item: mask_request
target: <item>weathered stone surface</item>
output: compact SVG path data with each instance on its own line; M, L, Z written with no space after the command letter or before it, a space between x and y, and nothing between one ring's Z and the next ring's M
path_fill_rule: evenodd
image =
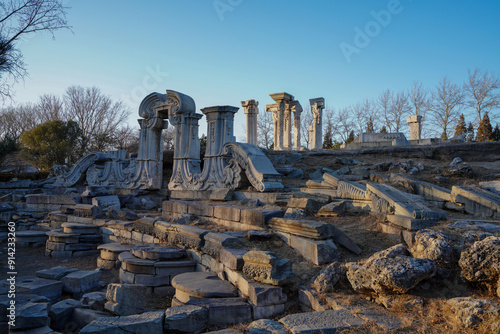
M96 225L83 224L73 223L67 223L69 222L61 224L64 230L64 233L73 234L95 234L99 233L99 231L100 227Z
M17 330L26 330L35 328L42 327L48 324L49 319L48 314L48 303L24 303L26 304L17 305L16 309L15 328Z
M275 217L283 217L285 211L281 210L270 210L248 209L241 209L241 217L240 221L243 223L256 226L262 227L266 227L270 220Z
M451 195L454 202L464 204L467 213L483 217L491 217L496 213L500 212L500 195L485 190L477 187L463 187L453 186Z
M16 288L17 292L21 293L34 294L44 296L51 300L52 302L56 301L60 298L62 291L62 284L60 281L29 276L25 276L21 277L16 277Z
M400 293L404 293L413 288L420 282L431 277L436 273L437 267L434 261L427 259L415 259L403 254L407 254L406 248L402 245L397 245L385 250L374 254L363 264L354 264L348 267L347 277L354 290L359 291L374 291L378 293L391 292Z
M101 276L101 272L97 270L95 271L76 271L69 274L62 278L63 291L71 293L78 295L95 290L95 289L99 288L99 280Z
M214 189L210 194L210 195L209 199L212 201L230 201L233 199L234 193L231 189Z
M187 333L193 333L201 331L205 326L208 321L208 311L205 307L190 305L179 305L168 308L165 313L164 330L168 332Z
M195 298L188 301L187 304L190 305L200 306L208 309L208 324L220 326L221 325L235 324L248 321L252 319L251 306L242 298Z
M313 280L313 286L317 291L321 293L326 293L334 291L334 287L341 279L346 278L346 274L344 270L339 262L334 262L322 269L319 273Z
M318 293L303 286L300 286L298 293L298 302L300 306L303 311L324 311L328 309L328 307L324 305L323 301L318 297Z
M415 179L401 174L395 173L391 173L390 180L404 186L408 190L416 193L431 201L444 201L448 202L451 201L451 191L448 189L426 182Z
M500 181L498 180L495 181L479 182L479 186L484 189L491 192L495 192L498 194L500 194Z
M459 220L454 223L450 224L448 224L448 227L455 229L464 230L480 230L494 233L495 232L500 232L500 224L496 221L481 221L477 220L471 221Z
M247 333L250 334L286 334L288 333L284 326L279 323L279 322L267 319L261 319L252 322L248 325L248 329Z
M54 280L61 280L63 277L72 272L78 271L78 269L74 268L67 267L61 266L57 266L59 267L54 267L50 269L45 269L37 271L36 274L37 277L42 278Z
M296 208L314 212L318 210L322 205L322 203L310 198L295 198L293 197L288 200L288 205L286 205L290 208Z
M243 257L244 261L243 272L254 280L275 285L281 285L288 279L294 277L294 274L292 270L290 260L286 259L279 259L273 252L253 251L248 251Z
M221 280L215 273L193 272L191 273L186 273L175 276L172 281L172 286L176 288L176 297L178 296L177 292L180 291L189 296L192 296L196 298L221 298L234 297L237 295L235 287L230 282ZM180 302L186 302L186 299L182 300L178 298Z
M340 254L336 246L332 240L317 240L306 238L301 237L286 233L278 233L281 238L291 247L298 251L304 258L312 262L317 265L329 263L340 258Z
M174 243L181 246L185 246L189 248L198 249L202 246L203 242L203 236L209 232L209 231L199 228L193 226L183 225L179 225L177 228L177 233L175 236Z
M443 232L431 230L420 230L415 235L415 240L410 250L414 258L425 258L433 260L439 265L449 266L455 263L458 259L457 255L449 237Z
M343 180L338 182L337 189L337 197L347 199L359 200L363 200L368 199L366 192L366 186L355 182L345 181Z
M100 318L95 320L83 328L80 332L82 334L112 334L125 333L148 334L163 334L163 324L165 313L162 311L155 311L153 312L145 312L145 313L119 317L115 318Z
M92 205L103 208L107 209L108 208L112 208L116 210L120 210L120 201L117 195L111 195L109 196L100 196L92 198Z
M243 267L244 263L243 256L249 251L242 249L237 249L225 248L220 251L219 255L219 259L222 264L233 270L236 270L241 271Z
M71 321L71 324L75 326L72 328L76 331L81 329L89 324L93 321L100 318L106 318L117 319L111 316L108 312L104 312L87 308L78 307L74 309Z
M96 292L91 292L84 294L80 300L83 305L87 305L88 306L92 309L102 311L104 310L104 305L106 301L106 292L98 291L94 291Z
M64 330L66 325L71 319L72 315L75 308L83 304L79 301L71 299L65 299L55 304L50 307L49 315L51 324L51 328L58 330Z
M500 238L492 236L480 241L476 242L470 247L462 251L459 264L462 270L462 276L469 281L476 282L483 282L489 284L497 284L500 276Z
M332 224L324 222L320 222L309 220L290 219L280 218L273 218L269 223L269 227L278 231L315 239L331 239L335 242L345 247L355 253L360 254L362 250L343 232Z
M118 259L118 255L123 252L128 251L129 251L135 246L130 244L124 243L105 243L107 244L102 244L97 247L101 252L100 254L101 258L105 260L114 261Z
M214 217L216 218L233 221L239 222L241 218L241 209L236 207L228 206L216 206L214 209Z
M294 208L288 208L285 213L284 216L284 218L303 218L307 216L307 211L302 209Z
M142 259L159 260L171 260L178 259L182 258L186 256L186 252L181 249L173 247L165 247L150 245L142 245L134 247L131 251L133 255L137 257Z
M500 309L497 304L490 300L484 299L477 299L470 297L460 297L456 298L453 298L447 301L447 304L455 314L456 319L466 327L470 328L479 325L486 318L494 319L500 317Z
M337 333L344 329L363 325L364 321L351 314L351 313L345 310L325 310L327 311L316 312L300 313L289 315L279 320L292 334L319 333L330 334Z
M143 285L133 284L120 284L112 283L107 286L106 298L108 301L105 305L105 309L119 315L128 315L142 313L145 307L145 298L147 291L147 287Z
M347 209L347 203L344 201L341 201L337 202L333 202L325 205L321 207L317 213L317 216L324 217L335 217L343 214Z

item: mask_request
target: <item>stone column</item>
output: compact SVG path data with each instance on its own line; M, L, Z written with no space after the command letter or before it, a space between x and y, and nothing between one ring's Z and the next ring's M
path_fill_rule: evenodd
M246 139L247 143L254 145L258 145L257 134L257 116L259 112L258 107L259 102L252 99L251 100L241 101L241 104L244 109L244 113L247 115L246 132Z
M239 107L227 106L214 106L212 107L208 107L201 109L202 113L205 114L208 128L206 153L205 154L205 158L209 157L222 156L222 147L227 142L235 142L235 138L233 132L234 114L238 111Z
M303 110L299 102L298 101L294 101L292 108L292 109L294 116L294 147L296 150L300 149L301 143L301 114Z
M407 119L407 123L409 124L410 128L410 140L417 140L421 139L422 118L423 117L418 115L414 115L412 116L408 116Z
M273 112L274 130L274 150L280 150L289 149L291 146L291 113L290 104L293 100L293 96L287 93L284 92L280 93L270 94L271 98L277 103L271 104L266 105L266 112Z
M325 107L324 98L320 97L318 98L310 99L311 110L313 117L312 132L310 138L310 144L309 148L315 150L322 149L323 145L322 120L322 111Z

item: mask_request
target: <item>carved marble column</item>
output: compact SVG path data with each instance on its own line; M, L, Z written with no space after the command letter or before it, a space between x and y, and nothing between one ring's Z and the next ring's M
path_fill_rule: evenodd
M244 109L244 113L247 115L246 132L246 139L247 143L254 145L258 145L257 124L257 116L259 112L258 108L259 102L252 99L251 100L241 101L241 104Z
M293 101L292 111L294 115L294 148L298 150L299 148L300 150L301 142L301 114L303 110L302 107L298 101Z
M322 127L323 129L322 120L322 112L325 107L324 98L320 97L318 98L310 99L311 110L313 117L313 123L311 128L310 143L310 149L317 150L322 149L323 145L323 138Z
M293 100L293 96L287 93L283 92L281 93L270 94L271 98L277 103L266 105L266 112L273 112L274 130L274 150L282 150L291 148L291 121L292 123L291 114L291 108L290 104Z
M422 120L422 116L416 115L412 115L414 116L408 116L407 119L407 123L409 124L410 128L410 140L417 140L421 139Z

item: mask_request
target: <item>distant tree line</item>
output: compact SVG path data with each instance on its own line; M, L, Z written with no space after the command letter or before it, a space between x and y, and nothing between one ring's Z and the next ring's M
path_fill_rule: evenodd
M115 102L96 87L71 86L66 91L63 97L49 94L42 95L36 103L27 103L0 109L0 148L5 147L4 155L17 150L21 150L27 159L40 169L46 170L55 164L73 163L85 154L95 151L103 152L116 149L126 149L133 152L137 150L138 142L137 131L124 122L130 113L121 102Z
M446 140L458 135L463 135L466 141L498 141L500 134L499 124L500 92L500 79L496 74L476 68L468 71L467 81L463 83L453 83L447 76L442 77L433 89L426 89L420 81L413 81L408 90L399 91L385 90L373 99L366 98L357 103L345 107L337 108L327 107L323 114L323 132L324 136L323 149L337 148L344 144L351 143L358 134L365 132L383 133L402 132L407 128L406 116L415 115L423 116L422 133L423 138L436 137ZM267 148L271 147L273 140L273 124L271 114L265 112L259 114L258 132L259 136L259 145ZM312 121L309 109L305 107L301 123L303 139L302 144L307 143L308 126ZM491 122L497 123L494 129Z

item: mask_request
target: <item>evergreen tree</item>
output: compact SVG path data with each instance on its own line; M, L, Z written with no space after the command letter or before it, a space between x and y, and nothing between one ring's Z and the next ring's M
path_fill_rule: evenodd
M353 142L355 138L355 135L352 129L351 132L350 132L348 137L345 143L346 145L351 143Z
M334 145L332 136L330 131L327 131L324 136L323 145L322 149L332 149Z
M493 131L493 140L496 141L500 141L500 131L499 124L497 123Z
M464 138L465 139L467 135L467 127L463 113L460 116L459 120L455 128L455 131L454 136L462 135Z
M489 113L485 113L478 127L476 138L476 141L483 142L485 142L493 140L493 131L488 114Z
M473 122L469 122L469 124L467 128L467 132L466 141L468 142L472 142L474 139L474 127L472 123Z
M383 126L380 131L380 133L387 133L387 131L386 126Z

